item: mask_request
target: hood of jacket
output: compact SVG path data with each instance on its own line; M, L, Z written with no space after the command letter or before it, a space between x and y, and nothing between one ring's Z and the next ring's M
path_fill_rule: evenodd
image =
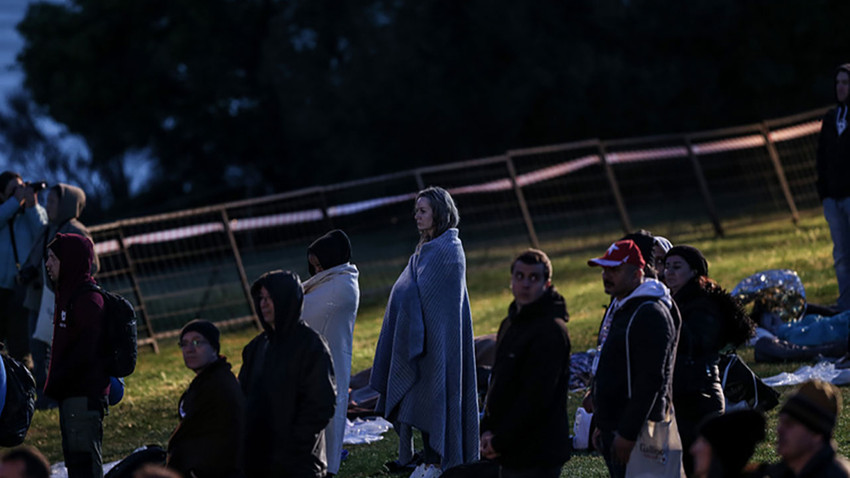
M839 72L844 71L850 75L850 63L846 63L838 66L835 70L833 77L836 77ZM850 93L844 102L839 101L837 97L837 92L834 91L835 97L836 102L840 105L847 105L850 100Z
M251 285L251 294L254 301L256 311L260 316L264 329L272 341L286 336L289 332L301 318L303 302L303 291L299 276L295 272L276 270L264 274ZM263 287L267 290L273 302L275 315L273 328L263 319L260 304L260 292Z
M314 241L308 248L308 254L314 254L324 270L330 269L336 266L349 262L351 257L351 245L348 236L341 230L337 229L331 231ZM308 263L309 271L311 276L317 274L313 265Z
M94 253L94 246L88 238L77 234L68 234L58 233L54 239L48 244L48 248L56 255L60 262L57 292L58 303L63 306L67 304L73 293L85 283L96 283L90 274Z
M84 191L77 187L60 183L50 190L58 195L58 208L56 220L51 221L51 225L57 225L72 219L79 218L86 204L86 196Z
M663 283L655 279L646 279L627 296L622 299L617 299L613 300L610 306L612 313L624 305L631 300L637 298L655 298L660 300L667 308L671 308L673 304L673 300L669 290Z

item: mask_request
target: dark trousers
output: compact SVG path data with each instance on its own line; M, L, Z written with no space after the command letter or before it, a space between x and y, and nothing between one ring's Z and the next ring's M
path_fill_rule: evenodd
M612 450L613 441L615 436L613 432L601 431L600 439L600 443L596 444L605 461L609 474L613 478L625 478L626 466L627 465L618 463L613 459Z
M9 289L0 288L0 338L4 343L7 351L9 355L17 360L22 361L29 352L29 330L28 315L26 310L23 306L23 286L20 291Z
M102 422L106 407L105 397L94 398L84 397L70 397L60 401L59 405L60 425L62 440L62 449L69 478L103 478L103 471L101 450L103 433Z

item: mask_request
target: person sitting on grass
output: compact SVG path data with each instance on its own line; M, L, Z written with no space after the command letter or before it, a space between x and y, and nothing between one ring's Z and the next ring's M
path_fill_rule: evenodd
M179 343L186 366L197 374L179 400L178 412L180 421L169 439L166 465L186 476L233 478L240 478L242 474L241 463L244 438L244 396L226 358L220 354L220 332L214 324L205 320L192 320L181 329Z

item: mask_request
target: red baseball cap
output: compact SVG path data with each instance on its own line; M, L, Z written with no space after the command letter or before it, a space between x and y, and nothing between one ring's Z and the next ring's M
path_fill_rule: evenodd
M631 240L621 240L612 244L607 250L605 254L601 257L588 260L588 266L615 267L624 264L631 264L644 269L645 262L637 245Z

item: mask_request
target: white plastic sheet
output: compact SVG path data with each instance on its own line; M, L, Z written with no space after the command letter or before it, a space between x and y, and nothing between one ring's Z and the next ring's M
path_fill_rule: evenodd
M772 387L796 385L812 379L817 379L839 385L845 385L850 384L850 369L836 369L834 364L826 361L822 361L812 366L803 366L793 373L784 372L774 376L763 379L763 382Z
M366 444L372 443L381 440L383 433L393 427L391 423L380 417L365 420L358 418L353 421L347 420L343 444L347 445Z

